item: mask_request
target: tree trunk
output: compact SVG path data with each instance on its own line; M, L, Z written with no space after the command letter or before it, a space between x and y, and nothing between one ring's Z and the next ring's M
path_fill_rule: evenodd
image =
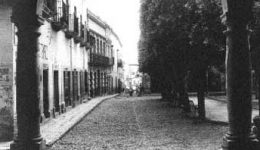
M166 82L166 80L163 84L162 82L162 90L161 91L162 95L162 99L165 100L171 100L172 96L171 95L171 87L168 82L170 81Z
M186 87L186 84L184 79L182 79L178 85L178 90L180 97L180 101L183 106L183 110L188 113L188 112L192 111L190 109L189 99Z
M198 110L199 118L204 120L205 118L205 87L206 79L206 75L205 71L203 71L199 73L197 85L197 90L198 106Z

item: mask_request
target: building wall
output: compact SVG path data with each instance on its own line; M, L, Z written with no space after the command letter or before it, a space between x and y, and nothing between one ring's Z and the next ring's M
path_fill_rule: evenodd
M105 29L92 20L90 19L89 18L88 24L89 28L96 32L100 34L101 36L106 37L106 33Z
M118 69L118 63L117 63L119 59L119 54L122 50L122 43L121 45L120 41L115 33L111 30L110 38L112 42L113 48L113 53L115 60L115 64L114 64L112 73L113 81L114 88L118 88L118 81L120 78L119 73L121 72Z
M38 29L41 34L39 38L39 49L38 56L40 60L40 87L41 91L40 96L40 104L43 123L48 118L52 118L65 111L65 73L70 72L69 76L70 80L68 84L70 88L70 99L71 103L67 107L72 107L82 102L84 98L88 97L88 92L82 91L86 85L83 85L86 75L82 73L90 72L89 59L90 51L83 47L79 43L75 43L74 38L66 38L65 33L66 28L59 31L53 30L50 20L45 20L44 24ZM0 142L2 137L13 137L13 132L9 132L14 128L14 123L16 116L16 91L16 71L17 43L18 43L16 34L17 30L15 26L11 22L10 18L11 14L11 8L9 7L0 6L0 84ZM70 14L74 14L74 6L77 6L77 17L82 16L82 22L89 27L86 27L95 32L98 38L102 40L106 45L106 53L102 52L105 56L115 57L114 65L109 67L92 67L94 73L100 70L103 77L105 73L112 75L113 80L113 88L117 88L117 49L121 49L116 38L110 37L111 33L107 33L106 24L101 25L95 21L87 19L87 7L85 0L69 0L70 6ZM108 42L108 38L114 38L110 40L114 46L114 52L112 56ZM105 80L103 80L100 86L104 89L104 84ZM2 110L7 111L10 113L5 112L1 114ZM58 101L54 100L58 95ZM59 94L54 94L56 90ZM75 72L79 75L76 77ZM49 94L46 96L45 91Z
M39 38L39 52L38 56L41 64L39 69L41 70L40 85L41 91L43 91L43 70L48 69L48 91L49 107L49 111L52 112L54 108L54 71L58 71L59 75L58 77L59 97L59 106L64 105L64 77L63 73L65 70L70 71L75 70L79 72L88 71L88 53L84 47L80 47L80 43L76 44L73 39L67 39L63 30L57 32L53 30L49 21L45 21L43 25L38 29L41 34ZM14 25L12 24L10 19L11 13L11 8L9 7L0 6L0 65L0 124L0 138L12 137L12 132L11 132L5 128L13 129L13 118L15 118L14 114L16 101L15 97L16 85L15 79L16 73L16 62L17 40L17 36L15 35L16 29ZM43 113L44 108L43 99L43 92L40 93L41 98L40 102L43 119L46 118ZM80 78L78 75L78 89L80 89ZM78 96L80 96L80 90L78 90ZM7 131L7 133L2 131Z
M9 133L12 132L13 122L13 106L14 108L13 101L13 61L12 32L12 24L10 18L11 9L9 7L1 5L0 8L0 40L0 123L1 121L0 128L0 141L4 138L8 138L9 140L10 136Z
M59 105L65 105L64 98L64 71L72 71L76 70L77 72L84 71L88 71L88 64L87 66L88 58L88 53L85 48L86 47L81 47L79 43L76 44L73 39L69 39L65 37L64 31L54 31L51 26L50 22L46 21L40 28L41 35L39 39L40 54L42 71L43 73L43 69L48 69L49 88L50 111L54 110L54 101L53 103L54 95L54 71L58 71L59 81L58 80L59 86ZM78 76L78 89L80 89L79 78ZM41 79L41 89L43 86L43 82ZM78 94L80 97L80 90L78 90ZM41 93L41 98L43 98L43 93ZM42 108L43 111L43 105Z

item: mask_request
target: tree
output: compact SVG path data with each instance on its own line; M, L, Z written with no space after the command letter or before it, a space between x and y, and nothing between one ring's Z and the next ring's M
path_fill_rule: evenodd
M161 91L163 98L172 99L178 95L180 95L177 98L186 112L190 112L187 88L187 79L189 75L196 77L200 114L201 118L205 118L204 98L206 71L209 65L215 65L214 62L219 62L223 63L225 61L218 61L219 50L223 49L225 41L225 38L222 32L224 28L219 18L221 11L220 6L216 0L142 0L140 21L141 33L141 37L139 43L139 53L140 71L146 72L153 76L161 81Z
M150 75L155 76L162 81L161 86L162 95L168 97L172 97L173 91L177 91L180 96L180 100L185 107L184 107L186 111L189 111L189 103L187 95L188 95L184 85L184 81L186 74L185 70L186 64L184 57L187 57L183 51L188 45L187 35L189 34L185 32L187 27L182 25L184 24L180 22L185 21L185 11L184 6L187 1L181 0L152 0L150 1L146 0L142 0L141 13L141 36L139 44L139 60L141 68L140 71L147 71Z
M225 37L223 33L224 27L222 24L219 16L221 15L222 11L219 3L215 0L202 0L198 1L192 0L186 5L189 11L190 23L191 29L189 33L191 47L190 51L190 65L191 63L190 71L192 75L195 80L195 82L197 89L198 104L199 112L199 116L201 119L205 119L205 100L206 78L206 74L208 66L215 66L219 67L224 61L224 57L223 52L225 45Z

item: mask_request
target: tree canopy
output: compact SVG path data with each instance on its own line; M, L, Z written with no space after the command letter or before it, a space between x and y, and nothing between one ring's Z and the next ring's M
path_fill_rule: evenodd
M224 60L225 40L225 36L223 33L224 27L221 22L220 17L222 13L219 0L141 0L141 11L140 22L141 34L138 47L139 49L139 59L140 71L145 72L160 80L161 89L169 88L168 92L175 91L185 91L186 80L188 75L194 75L200 77L203 72L210 66L223 66Z

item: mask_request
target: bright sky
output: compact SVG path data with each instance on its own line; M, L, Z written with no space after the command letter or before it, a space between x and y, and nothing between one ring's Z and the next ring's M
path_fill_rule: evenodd
M117 34L119 37L123 45L123 49L122 52L124 61L129 64L133 64L138 62L137 56L138 54L137 49L137 45L139 38L140 33L139 24L139 18L140 0L87 0L87 6L90 10L91 11L109 24Z

